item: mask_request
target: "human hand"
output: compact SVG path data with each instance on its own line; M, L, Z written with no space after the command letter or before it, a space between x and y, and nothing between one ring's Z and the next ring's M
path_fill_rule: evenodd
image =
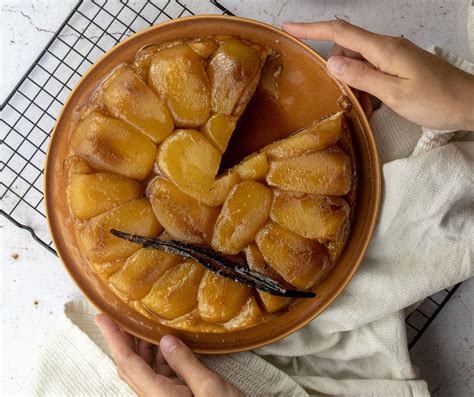
M283 23L283 29L289 33L302 39L325 40L332 40L339 46L327 62L328 71L336 78L359 90L364 91L377 97L402 116L418 124L437 129L474 130L474 76L457 69L442 59L420 48L403 38L379 35L368 31L341 20L324 22L308 23Z
M182 341L171 335L163 336L159 347L142 340L137 340L132 336L124 332L107 316L103 314L98 314L95 320L109 347L116 363L119 377L126 382L135 393L140 396L168 397L195 396L244 396L237 388L224 380L201 364L194 354Z

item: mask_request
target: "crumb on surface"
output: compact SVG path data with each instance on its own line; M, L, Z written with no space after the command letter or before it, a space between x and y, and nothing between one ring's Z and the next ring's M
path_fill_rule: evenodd
M17 260L18 260L18 259L20 255L17 253L13 253L10 255L12 259Z

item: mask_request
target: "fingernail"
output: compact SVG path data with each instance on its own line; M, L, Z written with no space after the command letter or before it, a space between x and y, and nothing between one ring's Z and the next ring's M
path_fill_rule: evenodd
M163 337L162 338L160 342L160 348L167 353L170 353L182 344L182 342L177 338L171 335L167 335Z
M334 75L343 75L347 64L347 62L343 57L333 56L328 59L327 63L327 67L330 73Z

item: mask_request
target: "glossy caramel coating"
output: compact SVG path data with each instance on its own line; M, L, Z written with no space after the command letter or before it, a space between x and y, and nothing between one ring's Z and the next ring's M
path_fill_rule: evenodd
M151 205L147 199L143 198L142 199L134 200L113 209L89 220L79 232L79 241L81 245L82 251L89 260L99 262L107 262L116 260L126 258L139 249L140 245L123 240L114 236L110 232L111 229L115 229L149 237L155 237L163 230L156 218L153 212Z
M142 180L151 172L156 155L157 148L149 138L131 126L119 120L96 113L92 113L79 122L71 139L71 149L76 154L92 168L97 171L109 172L133 179Z
M162 101L148 86L140 77L133 72L131 68L125 66L119 68L111 74L102 86L102 99L104 106L109 113L113 116L124 121L149 137L155 144L159 143L172 133L174 128L172 116L168 109Z
M101 214L133 199L139 198L142 194L142 186L136 181L112 174L104 173L94 173L88 174L80 173L76 173L70 176L70 183L68 191L68 197L72 212L79 219L88 219Z
M230 320L241 310L251 293L251 288L244 285L220 276L210 271L206 271L200 285L198 296L198 308L199 314L203 320L212 323L224 323Z
M169 234L174 238L191 243L200 244L205 244L210 241L215 222L219 213L219 209L210 207L202 203L183 192L172 183L165 179L158 177L150 183L147 193L153 209L156 216Z
M257 232L263 225L269 216L272 200L272 191L258 182L250 181L243 181L236 185L229 194L223 206L215 225L211 244L214 249L225 254L234 255L238 254L246 245L254 239Z
M92 271L121 299L144 316L173 328L191 332L218 333L237 331L260 324L291 309L298 300L272 295L213 273L195 261L120 239L110 234L111 228L143 236L178 240L211 248L222 255L229 255L279 282L300 289L315 289L328 272L343 249L350 225L352 205L346 194L354 189L354 169L350 152L347 148L347 129L342 112L317 121L283 139L273 142L223 170L221 162L223 156L232 145L231 139L241 116L257 87L268 49L248 41L226 36L174 41L149 45L139 51L131 65L122 65L111 73L99 87L88 107L81 111L70 141L70 155L63 168L69 179L68 200L81 252L88 260Z
M210 97L208 79L198 56L187 44L162 50L152 57L148 74L148 83L166 103L174 119L175 124L180 127L196 127L202 125L207 121L210 113Z
M306 289L316 284L323 274L325 269L329 267L329 260L327 252L323 245L315 241L300 236L295 233L283 228L275 223L269 222L266 226L259 231L256 237L256 242L266 262L275 269L278 274L286 281L297 288Z

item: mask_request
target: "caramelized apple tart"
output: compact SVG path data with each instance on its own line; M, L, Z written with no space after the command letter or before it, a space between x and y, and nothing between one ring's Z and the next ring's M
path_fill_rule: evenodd
M232 278L232 263L240 263L238 270L259 280L301 291L310 291L327 275L342 251L348 236L354 202L355 180L355 164L350 135L343 113L334 114L263 148L229 169L220 172L221 159L239 120L257 87L266 58L272 55L272 50L246 40L228 36L176 41L147 46L137 53L133 62L119 66L103 81L87 105L82 109L71 138L66 170L68 177L68 200L80 249L93 270L122 300L145 316L174 328L195 332L229 332L254 326L291 309L299 300L245 281L247 276ZM216 252L216 258L228 258L227 268L220 272L187 252L181 248L204 247L198 252ZM140 244L111 233L112 229L143 238L159 239L167 249L158 249L152 244Z

